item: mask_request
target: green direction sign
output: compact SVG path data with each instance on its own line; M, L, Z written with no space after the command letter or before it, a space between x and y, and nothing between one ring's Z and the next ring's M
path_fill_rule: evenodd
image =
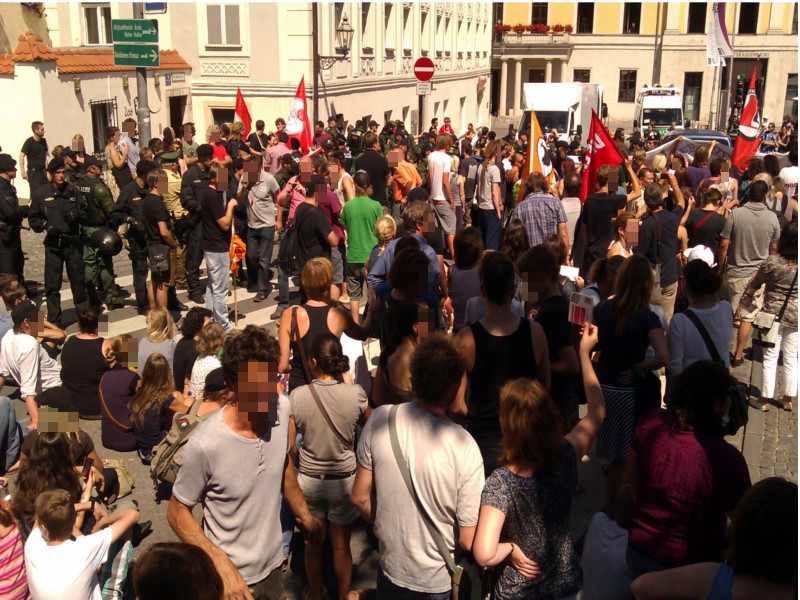
M113 57L115 66L125 65L126 66L149 67L159 67L159 53L157 44L113 44Z
M130 43L134 42L155 43L159 42L158 35L158 25L156 20L144 19L112 19L112 42L126 42Z

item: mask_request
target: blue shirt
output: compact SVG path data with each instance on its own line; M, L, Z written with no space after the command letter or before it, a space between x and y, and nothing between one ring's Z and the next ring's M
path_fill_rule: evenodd
M388 244L367 276L367 281L369 285L376 288L376 293L380 296L382 295L377 287L381 284L385 284L388 273L394 259L395 249L396 245L399 240L395 239ZM439 284L440 276L438 261L436 254L432 247L427 243L422 235L416 233L411 236L416 240L420 248L426 255L431 265L432 280L431 283L434 288Z

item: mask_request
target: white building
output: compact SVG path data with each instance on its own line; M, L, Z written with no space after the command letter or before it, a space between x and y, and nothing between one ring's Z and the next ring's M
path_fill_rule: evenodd
M423 97L422 121L426 128L430 118L449 116L455 129L462 132L468 123L489 124L491 41L491 4L483 2L345 2L317 4L318 54L324 57L342 57L335 47L335 30L346 16L354 31L348 54L320 73L318 116L323 122L329 114L343 113L346 119L403 120L410 131L420 122L413 61L426 55L436 64L432 94ZM160 136L164 127L194 121L200 138L209 123L232 121L236 90L241 89L253 120L263 119L271 130L276 117L286 117L300 79L305 79L309 115L313 115L314 59L312 3L166 3L144 16L158 21L161 66L147 71L152 136ZM0 89L6 113L15 115L0 135L0 145L16 158L34 120L44 121L49 145L67 144L75 133L83 134L88 151L102 151L104 127L137 115L135 68L112 66L111 19L133 18L133 4L105 2L45 2L43 17L19 3L0 4L0 63ZM16 182L21 197L27 197L27 186L20 177Z

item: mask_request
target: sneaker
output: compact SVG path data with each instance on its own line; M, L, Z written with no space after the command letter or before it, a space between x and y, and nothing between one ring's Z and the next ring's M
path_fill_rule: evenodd
M111 301L111 302L107 304L107 310L111 311L123 308L125 305L121 299L116 299Z
M270 315L270 319L276 321L280 319L282 315L286 308L278 307L275 312Z
M204 305L205 303L205 299L204 294L200 293L189 297L189 300L194 303L200 305Z
M254 299L254 302L261 302L267 299L267 294L263 292L258 292Z

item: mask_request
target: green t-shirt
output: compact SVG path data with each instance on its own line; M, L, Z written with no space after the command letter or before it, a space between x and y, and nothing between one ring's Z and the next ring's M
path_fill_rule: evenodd
M348 243L346 259L350 263L364 263L368 257L373 247L378 243L374 230L376 221L383 213L381 205L376 201L367 196L357 196L343 204L339 222L347 229L347 239Z

